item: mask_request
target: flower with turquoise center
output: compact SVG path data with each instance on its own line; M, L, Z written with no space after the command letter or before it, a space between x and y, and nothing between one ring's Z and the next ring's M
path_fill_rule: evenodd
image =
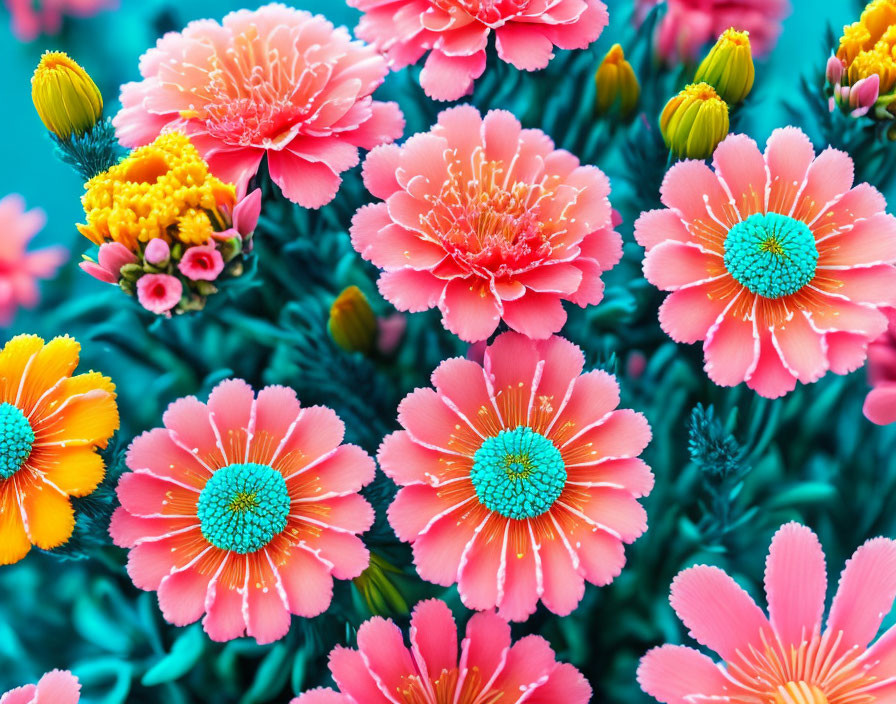
M221 549L242 554L252 553L266 546L274 537L285 529L291 502L286 483L282 474L270 466L252 463L238 463L223 467L214 472L200 494L198 502L198 516L203 535L209 543Z
M753 293L769 299L776 299L796 293L813 279L819 257L813 233L804 222L778 213L758 213L731 227L724 244L724 263L730 274L741 284Z
M30 456L35 437L33 430L28 420L19 408L9 403L1 403L0 408L0 479L8 479L20 469Z
M488 438L475 453L471 479L479 501L489 509L509 518L519 520L536 517L548 511L561 494L566 483L567 475L560 451L549 439L525 426L520 426L515 429L501 431L498 435Z

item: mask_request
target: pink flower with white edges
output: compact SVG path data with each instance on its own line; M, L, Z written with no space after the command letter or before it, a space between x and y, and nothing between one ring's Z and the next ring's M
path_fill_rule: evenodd
M587 704L591 697L591 686L573 665L558 662L546 639L532 634L513 643L509 624L492 612L474 614L469 620L464 639L459 642L457 625L445 602L433 599L417 603L411 618L408 648L401 630L391 621L376 616L362 624L357 633L358 650L338 646L330 653L329 668L339 690L315 689L292 700L291 704L395 704L399 702L418 704L560 704Z
M203 628L214 641L227 641L247 634L263 644L278 640L288 632L292 614L312 618L330 607L334 579L353 579L368 566L369 553L358 536L372 526L374 509L357 492L374 478L375 466L371 457L355 445L343 445L344 424L331 409L319 406L302 408L292 388L267 386L256 395L246 382L234 378L218 384L204 404L192 396L175 401L164 414L164 427L148 431L131 442L126 461L130 470L121 477L117 490L121 505L113 514L110 531L116 545L130 548L127 571L138 588L156 592L165 620L183 626L203 618Z
M532 71L546 68L556 49L584 49L597 39L608 22L607 6L599 0L347 0L349 4L365 13L356 30L357 35L382 50L395 70L414 64L428 51L428 55L419 79L426 95L437 100L455 100L472 92L474 81L485 71L487 46L490 34L494 33L498 57L521 70Z
M0 704L76 704L80 699L80 685L76 677L67 671L53 670L43 676L37 684L31 684L11 690L0 696Z
M176 277L165 274L145 274L137 280L136 286L138 301L146 310L158 314L168 314L179 302L183 293L183 283Z
M537 129L522 129L518 119L507 111L491 111L483 118L473 106L460 106L443 111L430 131L411 137L403 146L389 145L372 150L363 166L363 179L368 190L383 201L362 207L353 218L351 229L352 243L362 256L384 271L379 280L379 290L398 310L417 312L438 306L446 328L470 343L490 337L502 319L510 328L534 338L545 338L561 329L567 317L561 301L567 300L583 307L596 304L603 298L602 275L622 258L622 239L613 229L609 179L595 166L582 166L570 152L555 149L549 137Z
M618 408L619 388L615 378L602 370L583 373L584 355L578 347L559 336L537 342L516 333L503 333L485 350L483 365L462 357L446 360L432 373L433 388L419 388L398 405L401 430L384 438L378 457L381 469L401 487L387 514L398 538L413 545L414 562L422 578L445 587L456 583L465 606L480 610L495 608L509 620L524 620L534 612L540 599L551 612L564 616L575 609L584 595L585 582L605 586L620 574L625 561L624 545L637 539L647 528L646 514L638 499L652 491L654 475L638 456L650 441L651 431L643 414Z
M144 80L122 86L122 109L113 121L122 144L133 147L151 142L163 129L183 131L205 159L216 176L243 191L266 155L270 176L287 198L307 208L318 208L332 201L341 183L341 173L359 163L358 148L370 149L401 136L405 122L397 104L373 100L372 95L389 71L385 60L371 47L352 40L345 28L335 28L325 18L278 4L270 4L253 11L242 10L226 15L220 24L210 20L191 21L182 32L165 34L141 59L140 68Z
M203 280L213 282L224 269L224 262L221 254L213 244L206 245L190 247L185 251L181 260L178 264L179 271L187 278L194 281Z
M868 379L873 388L867 395L863 408L864 415L871 421L879 425L886 425L896 422L896 310L888 308L887 313L889 323L887 331L868 346Z
M808 528L793 522L780 527L772 541L766 563L764 584L769 617L735 581L719 568L701 565L684 570L673 580L670 604L696 641L719 656L722 664L693 648L668 644L649 651L641 660L637 678L643 690L665 704L728 702L732 704L857 704L861 702L889 702L896 696L896 628L891 628L874 642L896 595L896 542L882 537L867 541L846 563L824 627L822 623L827 589L826 559L816 535Z
M44 226L46 219L43 211L37 209L26 212L23 198L17 194L10 194L0 200L0 288L0 326L10 325L18 308L34 308L39 301L38 280L51 278L67 258L67 251L62 247L56 246L34 251L26 251L27 244Z
M896 219L885 212L885 198L866 182L853 187L853 162L848 154L829 148L816 156L809 138L797 128L789 127L774 131L763 154L747 135L730 135L715 150L712 169L700 161L683 161L668 170L660 196L666 208L643 213L635 225L635 239L647 249L643 265L645 277L660 289L671 292L658 312L661 326L676 342L703 342L707 375L719 386L733 386L743 382L763 396L773 398L791 392L798 382L813 383L830 371L843 375L860 367L865 362L867 345L888 327L882 307L896 305Z

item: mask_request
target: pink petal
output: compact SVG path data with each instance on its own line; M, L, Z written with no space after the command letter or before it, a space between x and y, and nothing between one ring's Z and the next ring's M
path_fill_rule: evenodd
M443 323L448 330L456 334L465 342L475 342L489 337L495 330L501 318L497 300L484 283L474 279L455 279L448 283L438 306L443 314Z
M409 312L421 312L436 307L444 291L446 282L435 277L429 272L405 269L383 273L378 280L378 288L383 297L391 303L399 310Z
M643 690L664 704L691 704L692 698L701 695L707 699L714 697L723 698L728 690L728 681L722 671L709 657L689 647L674 645L665 645L649 651L641 660L637 673L637 680Z
M285 197L305 208L317 209L333 200L341 184L341 179L337 172L325 162L311 162L288 150L278 151L268 150L268 161L271 178L281 189Z
M861 367L866 361L868 343L866 337L852 333L834 332L827 334L825 338L828 346L828 357L831 371L837 374L848 374Z
M529 635L517 641L509 650L506 665L496 680L494 686L495 690L501 690L514 696L518 693L524 692L544 684L556 666L555 655L545 638L535 635Z
M538 687L526 701L529 704L555 704L562 701L566 704L586 704L591 700L592 688L583 675L572 664L562 663L553 669L546 683Z
M544 583L543 603L552 612L560 616L568 615L578 606L584 594L585 589L583 577L573 564L573 558L569 549L556 534L553 538L543 538L540 548L540 554Z
M476 526L474 519L477 514L465 516L455 512L444 516L431 525L414 540L413 545L414 563L421 578L429 582L444 586L450 586L458 582L461 559L468 543L473 539ZM425 515L431 519L435 514L430 515L427 511Z
M533 339L544 339L557 332L561 329L566 321L567 316L560 299L556 294L530 292L518 300L504 302L504 308L503 319L512 329Z
M770 332L760 332L760 351L758 361L755 368L746 380L747 386L766 398L778 398L788 393L794 389L796 384L796 378L784 365L777 350L773 344Z
M450 57L438 50L434 49L430 53L420 74L420 81L426 95L434 100L449 101L457 100L472 91L473 81L484 73L486 62L486 55L484 51L478 52L469 56L455 57Z
M668 296L660 307L659 318L662 329L676 342L692 343L705 339L708 331L724 309L725 302L712 298L709 285L697 285L677 290Z
M210 579L209 575L200 573L196 568L192 567L167 576L162 581L158 590L159 605L165 619L170 623L177 626L185 626L199 620L205 612L205 601Z
M442 362L432 374L432 382L439 394L456 408L482 434L488 433L496 421L495 414L482 366L464 358L452 358Z
M792 371L799 381L806 383L811 383L821 378L828 369L828 363L823 335L813 329L806 315L800 311L796 311L790 320L785 322L773 332L780 349L783 362Z
M295 546L283 564L278 567L290 611L294 614L307 618L311 618L325 612L331 603L333 591L333 579L327 567L309 551Z
M246 625L243 614L243 597L236 589L229 588L220 581L215 586L214 598L208 607L207 614L203 620L203 628L212 640L218 642L225 642L243 636L246 630Z
M316 688L303 693L298 697L291 700L290 704L354 704L354 701L350 699L345 695L330 689Z
M233 226L244 238L255 230L260 215L262 202L261 189L255 189L245 197L238 202L234 208L233 215Z
M314 472L324 493L328 494L333 493L340 495L354 494L373 480L375 472L375 464L372 458L362 449L353 445L340 445L333 454L314 467Z
M248 440L248 431L254 410L255 394L251 386L241 379L229 379L220 383L211 391L207 405L211 421L219 432L229 462L244 462Z
M476 613L472 615L467 624L465 636L461 648L462 652L460 666L478 667L481 682L491 681L495 673L504 666L507 653L511 645L511 630L508 623L494 612L490 611Z
M258 392L255 413L255 427L250 449L250 461L262 464L270 464L273 454L301 412L301 407L294 390L288 387L272 385L264 388Z
M543 265L519 276L518 280L532 291L570 295L577 291L582 282L582 270L570 263L559 263L548 265Z
M864 220L857 221L851 229L819 242L819 267L843 266L847 267L868 264L896 262L896 217L885 213L881 213Z
M335 450L342 443L344 436L344 424L334 411L324 406L313 406L302 410L291 433L280 452L274 466L279 469L288 477L299 471L312 462Z
M563 442L556 436L558 432L572 433L596 423L619 405L619 386L615 377L601 370L594 370L578 377L574 382L569 399L562 411L553 422L553 432L549 436L556 442Z
M441 463L449 459L446 455L426 448L413 441L407 432L397 431L385 437L379 449L377 460L383 472L400 486L417 483L429 483L435 480L440 474L443 468Z
M846 153L829 147L819 154L809 168L805 187L798 207L794 213L794 217L809 222L819 215L828 204L851 189L853 183L854 167L852 158Z
M361 702L365 704L394 704L393 700L385 696L372 677L370 669L359 652L338 645L331 652L329 658L329 665L333 678L341 691L347 695L351 704L357 704ZM410 667L406 674L415 674L416 670ZM402 651L407 652L402 643ZM361 627L366 627L366 623Z
M661 188L661 200L667 207L679 210L685 222L694 222L700 220L711 227L715 227L707 209L710 208L717 219L730 226L736 214L732 211L727 194L723 190L715 173L701 161L690 160L677 163L666 173Z
M399 423L409 431L413 439L432 449L455 450L452 446L452 436L460 419L441 399L434 390L427 388L420 388L405 397L399 404L398 411ZM474 437L474 432L464 423L458 432L462 437Z
M636 241L649 252L656 246L669 240L681 242L691 242L691 236L680 216L675 211L665 208L645 212L636 220L634 234Z
M662 290L672 291L718 275L724 272L723 261L719 256L702 251L697 245L668 241L657 245L646 254L643 265L644 274L648 281Z
M438 680L443 670L450 672L456 668L458 663L458 649L457 628L451 611L443 601L436 599L431 599L419 602L412 612L410 627L410 642L416 661L426 667L423 674Z
M718 146L713 155L713 167L727 186L735 202L735 206L743 219L754 213L765 212L765 196L767 179L765 161L755 141L743 134L733 134L725 138Z
M507 520L493 513L488 522L473 540L472 544L468 549L460 568L460 576L458 586L462 601L467 608L481 610L495 608L498 603L500 590L503 589L503 577L500 573L503 551L503 543Z
M748 373L755 365L759 347L754 328L753 322L728 313L722 319L708 334L704 347L706 361L705 369L709 377L719 386L734 386L744 381Z
M614 411L600 424L565 442L562 449L565 456L569 456L573 453L587 452L589 461L600 458L611 458L634 457L640 454L650 441L651 437L650 426L643 415L630 409L622 409Z
M389 521L398 538L405 542L413 542L432 519L456 504L449 498L440 496L439 492L431 486L418 484L405 487L399 490L388 510Z
M255 568L251 570L247 603L248 607L247 634L255 639L260 645L274 642L285 636L289 629L291 620L290 613L284 600L286 596L280 594L275 574L262 551L249 557L251 563L254 556Z
M384 691L393 692L399 690L406 676L416 671L411 653L405 645L401 630L390 620L374 617L361 625L357 633L358 650L374 678L379 682Z
M882 384L870 391L865 400L863 407L863 413L867 419L878 425L887 425L896 421L896 383L891 382Z
M404 116L397 102L387 102L375 101L370 106L371 116L356 128L345 134L345 139L356 146L369 150L379 145L391 142L401 137L404 131L405 123Z
M194 397L190 396L179 399L171 404L163 415L163 423L168 428L173 440L208 466L222 466L228 462L218 447L217 439L212 426L207 406ZM144 465L159 474L159 465L151 464L150 455L152 448L147 445L147 454L135 459L136 466L128 465L134 468ZM133 447L132 452L136 451Z
M508 23L496 30L496 45L499 57L503 60L513 65L520 70L533 71L545 68L553 56L553 46L544 29L534 24L518 23Z
M367 156L362 167L362 176L365 187L376 198L385 200L400 188L395 176L401 159L401 149L395 144L376 146Z
M532 540L526 526L511 531L505 555L505 565L506 575L503 582L503 591L498 602L498 614L511 621L524 621L535 612L540 596L541 566Z
M808 137L798 128L790 126L774 130L768 140L764 156L769 168L770 182L770 192L766 202L768 212L789 213L794 204L797 194L802 188L809 168L815 156L813 147Z
M590 583L599 586L605 586L609 584L620 575L626 560L623 545L619 539L602 530L592 529L583 525L575 534L569 537L578 556L583 576ZM575 520L581 520L577 516Z

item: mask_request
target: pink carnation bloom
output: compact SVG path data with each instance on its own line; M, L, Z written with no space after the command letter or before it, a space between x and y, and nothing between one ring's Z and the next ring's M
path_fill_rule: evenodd
M224 262L221 254L213 244L194 246L187 249L178 265L180 272L189 279L195 281L201 280L214 281L224 269Z
M385 271L379 279L380 293L400 310L416 312L439 306L445 327L470 343L490 337L502 319L513 329L534 338L545 338L560 330L567 318L561 302L566 299L582 307L598 303L603 295L602 273L615 265L622 256L621 237L613 230L608 178L596 167L580 165L576 156L555 148L549 137L539 130L524 129L510 112L492 110L483 119L473 106L460 106L443 111L432 131L411 137L403 146L389 145L372 150L365 162L362 176L370 193L386 202L364 206L354 216L351 229L353 246L366 258Z
M868 346L868 378L873 388L866 397L863 409L864 415L873 422L880 425L885 425L896 422L896 309L887 309L889 324L887 331Z
M96 14L103 10L114 8L118 6L117 0L5 0L5 4L12 17L12 31L20 41L32 41L42 34L55 35L61 30L63 16L88 17Z
M0 704L76 704L80 699L80 685L76 677L67 671L53 670L43 676L36 685L32 684L14 689L0 696Z
M781 31L781 23L791 10L787 0L667 0L665 13L659 25L656 40L656 48L659 55L669 62L680 60L692 61L697 58L702 47L714 41L729 27L749 32L753 55L764 56L772 50ZM642 19L660 0L638 0L637 17Z
M292 700L291 704L395 704L400 701L415 704L520 704L586 704L591 698L591 686L573 665L557 663L547 640L532 634L512 644L509 624L493 612L474 614L467 624L465 637L459 644L457 626L451 612L444 602L433 599L421 602L415 607L411 619L408 648L401 630L391 620L375 617L362 624L357 633L358 650L337 646L330 654L329 667L339 691L317 688Z
M534 612L540 599L550 611L563 616L574 610L584 594L585 582L606 586L620 573L625 562L623 543L631 543L647 529L645 509L636 500L652 491L653 474L638 456L650 440L651 431L643 415L627 409L617 410L620 390L614 377L601 370L582 374L584 355L577 346L558 336L538 343L516 333L503 333L485 352L483 366L465 358L446 359L432 374L434 388L418 388L399 404L399 421L404 429L387 436L379 450L380 467L401 487L387 514L399 539L411 543L419 576L444 587L457 583L463 604L478 611L497 607L502 617L522 621Z
M721 657L722 665L693 648L668 644L649 651L642 659L637 676L643 690L665 704L728 702L732 704L853 704L892 701L896 693L896 628L890 628L872 645L896 595L896 542L885 538L872 539L859 548L845 565L824 629L822 625L827 582L824 552L815 534L804 526L792 522L781 527L773 538L764 570L769 618L731 577L718 568L701 565L682 571L672 583L670 604L696 641Z
M170 623L183 626L203 618L203 627L212 639L222 642L248 634L260 643L272 642L287 634L292 614L310 618L326 611L332 599L333 579L354 579L368 566L369 554L358 536L373 524L373 509L357 492L374 478L375 463L361 448L343 444L344 425L331 409L318 406L302 408L292 389L269 385L257 394L241 379L221 382L210 394L207 405L190 396L174 402L164 414L164 427L151 430L133 440L125 460L131 471L121 477L117 490L121 505L113 514L110 531L116 545L131 548L126 569L137 587L156 592L163 615Z
M730 135L715 149L713 170L698 160L678 163L666 174L660 197L667 208L643 213L635 225L635 237L647 250L643 266L646 278L661 290L672 291L659 310L660 325L676 342L703 342L706 372L717 385L730 386L743 382L763 396L775 398L794 390L797 381L811 384L829 371L843 375L863 365L868 344L886 329L887 319L880 307L896 303L896 218L884 212L887 202L877 190L865 183L853 187L853 162L848 154L829 148L816 157L808 137L797 128L790 127L774 131L763 154L746 135Z
M35 251L25 251L29 242L45 224L45 214L37 209L26 212L23 198L15 193L0 199L0 287L0 326L9 325L19 307L32 308L40 301L37 280L51 278L67 258L67 251L61 247L52 247Z
M365 13L356 30L359 37L373 44L385 53L395 70L415 63L429 50L420 78L425 94L436 100L455 100L472 92L474 80L484 73L489 35L493 32L499 58L521 70L533 71L545 68L553 56L553 49L584 49L597 39L608 22L607 7L599 0L347 0L349 4Z
M180 300L183 292L183 284L178 278L165 274L145 274L138 279L136 285L138 301L146 310L158 314L170 314L170 310L176 306Z
M119 138L126 147L150 143L162 130L175 129L186 133L218 177L243 191L266 154L271 177L287 198L305 207L319 208L332 200L341 184L340 173L355 166L359 161L358 148L368 149L401 136L405 122L397 104L375 101L371 96L389 71L385 60L371 48L353 40L344 28L335 28L324 18L278 4L270 4L253 11L242 10L226 15L221 24L210 20L191 22L182 32L165 34L141 59L142 81L123 85L121 99L123 107L114 120Z

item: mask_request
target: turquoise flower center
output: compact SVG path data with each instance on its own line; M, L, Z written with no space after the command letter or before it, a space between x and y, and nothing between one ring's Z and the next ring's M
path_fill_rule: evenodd
M549 439L525 426L510 430L503 430L496 436L488 438L476 452L471 477L479 501L489 509L509 518L520 520L545 514L559 497L566 483L567 475L561 453Z
M8 479L20 469L30 456L35 437L33 430L28 420L19 408L9 403L1 403L0 408L0 479Z
M724 244L724 262L727 269L734 278L753 293L766 298L775 299L794 294L800 290L814 278L818 259L818 253L813 233L804 222L778 213L753 214L730 229Z
M282 474L270 466L252 463L226 465L214 472L201 493L198 502L198 515L203 536L213 545L221 549L242 554L252 553L266 546L274 537L285 529L291 503L286 483Z

